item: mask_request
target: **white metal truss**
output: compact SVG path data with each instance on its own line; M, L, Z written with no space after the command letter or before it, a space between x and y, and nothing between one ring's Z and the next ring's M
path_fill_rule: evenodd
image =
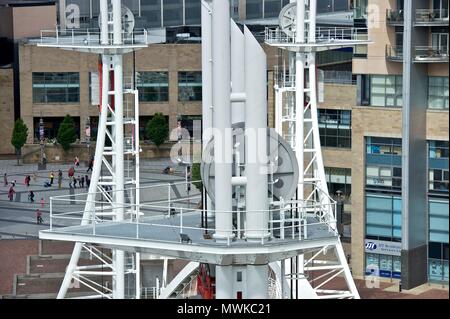
M134 89L132 78L123 85L124 106L123 114L119 115L123 120L118 119L117 108L112 108L109 102L106 108L102 109L102 116L106 118L103 130L99 127L97 139L97 148L103 148L103 152L100 152L100 162L95 155L94 170L102 170L97 181L92 180L90 192L100 192L102 204L98 204L98 199L96 206L91 208L88 200L85 211L92 211L89 218L89 222L100 222L106 219L116 220L116 210L125 207L125 195L122 199L117 198L120 192L117 187L117 164L120 156L117 141L120 137L117 132L117 126L123 124L124 136L123 157L119 160L123 162L124 185L130 185L129 202L126 206L130 208L123 214L131 214L132 218L139 218L139 155L140 151L139 140L139 112L138 91ZM67 291L65 282L75 280L88 287L97 294L92 296L86 296L82 298L123 298L131 294L125 294L125 276L134 274L135 289L134 298L140 299L140 254L113 250L111 260L107 264L103 259L100 265L92 267L97 269L107 267L111 271L93 271L83 266L78 266L79 255L85 251L88 246L76 243L71 262L66 272L65 278L58 297L63 299ZM112 276L113 287L103 286L89 279L89 276L103 276ZM113 57L105 56L109 63L103 65L103 73L113 71L115 80L118 75L114 69ZM117 89L112 90L108 89L108 81L102 81L110 101L115 96ZM118 281L123 283L119 284L122 288L116 286ZM100 145L102 138L105 144ZM107 75L103 74L105 80ZM112 70L108 67L112 65ZM103 138L99 137L103 133Z
M108 12L108 0L100 0L100 18L107 23L101 23L100 31L82 30L67 33L57 28L54 36L41 33L41 42L37 45L47 47L56 47L84 52L101 54L101 107L92 175L83 215L81 225L95 224L105 219L120 221L126 218L139 218L139 178L139 113L138 92L135 88L134 79L124 81L123 68L123 54L147 46L147 30L140 35L134 31L125 29L128 24L122 24L122 8L121 0L110 0L112 12ZM111 249L111 256L99 253L99 249L80 242L76 243L57 298L65 298L74 281L91 289L95 294L83 298L114 298L121 299L128 297L140 298L140 254ZM82 252L95 256L101 264L90 266L80 266L79 261ZM111 276L112 286L108 287L92 279L92 276ZM132 292L125 293L125 276L134 276L127 283L134 282ZM101 199L96 198L99 191ZM125 211L125 206L130 208Z
M275 130L288 141L297 154L300 174L297 198L307 200L312 200L321 204L322 210L306 211L306 215L313 215L323 221L329 221L330 228L337 228L333 216L333 200L330 198L326 181L319 134L317 108L317 80L316 51L329 50L329 44L321 36L320 41L316 41L317 32L316 27L316 0L297 1L295 27L293 35L286 35L278 29L274 31L268 30L266 34L266 41L270 44L288 51L281 65L275 67ZM292 298L360 298L350 272L341 243L339 240L334 247L322 247L311 259L305 260L304 254L281 263L282 267L290 285ZM331 289L320 289L338 276L344 276L348 289L340 291ZM321 255L328 249L334 251L336 259L333 263L320 260ZM316 287L307 274L318 270L328 270L314 280L323 279ZM340 45L346 46L344 35ZM350 42L356 40L352 32ZM285 44L289 37L289 47ZM310 265L313 261L315 266Z

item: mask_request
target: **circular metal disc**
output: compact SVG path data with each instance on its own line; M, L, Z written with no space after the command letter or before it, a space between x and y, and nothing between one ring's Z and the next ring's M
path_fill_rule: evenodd
M286 200L291 199L294 195L297 187L299 175L297 159L292 149L274 129L268 127L267 132L269 167L268 180L269 196L273 196L275 200L279 200L281 197ZM212 201L214 201L214 139L211 139L204 150L203 159L201 166L201 177L206 190ZM241 175L245 177L245 146L244 123L238 123L233 126L233 145L239 144L236 149L233 159L233 176L236 176L236 164L238 158L241 169Z
M290 3L281 9L279 16L279 25L282 31L284 32L290 37L294 36L294 35L296 28L296 2L292 3Z

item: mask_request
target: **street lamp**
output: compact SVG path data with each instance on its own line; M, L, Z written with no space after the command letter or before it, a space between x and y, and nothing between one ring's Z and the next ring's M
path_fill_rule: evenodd
M40 161L38 165L38 170L45 170L46 168L46 157L44 147L45 147L44 142L45 135L44 134L44 124L43 119L41 116L39 123L39 129L40 149Z

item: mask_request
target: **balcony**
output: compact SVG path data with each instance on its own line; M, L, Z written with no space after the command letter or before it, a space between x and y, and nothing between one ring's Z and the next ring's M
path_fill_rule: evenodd
M448 26L449 20L448 9L417 9L416 12L414 26Z
M414 53L413 55L415 63L448 63L449 61L448 47L446 46L439 47L427 46L416 46L414 49Z
M386 45L385 56L387 61L396 62L403 62L403 47L401 46L396 46Z
M404 22L404 10L397 10L387 9L386 12L386 21L388 25L395 26L402 26Z

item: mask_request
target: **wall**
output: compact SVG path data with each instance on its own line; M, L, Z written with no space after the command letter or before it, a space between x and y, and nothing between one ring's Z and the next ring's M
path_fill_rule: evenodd
M54 30L56 23L56 5L51 5L47 6L41 6L19 7L13 7L13 24L14 38L19 39L27 37L40 37L40 30Z
M12 67L7 69L0 69L0 131L4 139L4 143L0 143L0 154L14 154L14 148L10 143L12 135L14 124L14 101L13 78L13 71Z

